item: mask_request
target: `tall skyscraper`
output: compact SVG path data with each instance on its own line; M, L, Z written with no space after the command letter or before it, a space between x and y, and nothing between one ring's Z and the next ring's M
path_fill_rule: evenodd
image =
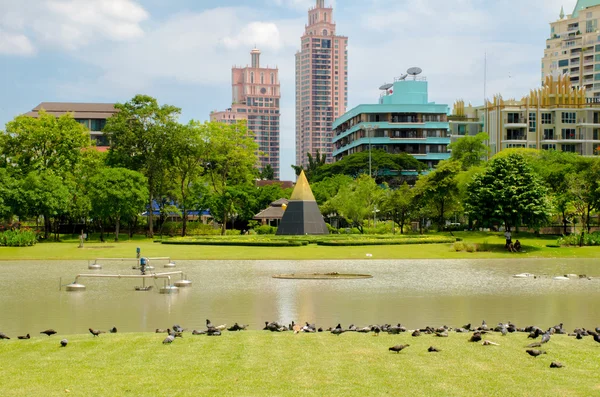
M347 37L336 35L336 25L333 21L333 7L325 7L324 0L316 0L316 7L310 9L308 13L308 23L305 27L305 32L301 39L301 49L296 54L296 165L307 166L307 152L313 155L318 151L327 156L327 162L331 162L333 149L332 142L332 124L335 119L344 114L347 106L348 74Z
M232 107L224 111L213 111L210 115L210 121L233 123L239 120L247 120L248 127L255 135L255 140L259 146L259 158L261 171L268 163L273 168L275 179L279 179L280 175L280 86L277 68L261 68L260 63L261 52L255 48L251 52L251 65L243 68L239 67L232 67Z
M572 13L565 16L564 9L560 9L559 20L550 23L550 34L547 40L542 61L542 76L541 80L543 85L547 76L552 75L555 79L561 74L568 74L570 78L570 85L575 88L586 88L586 97L593 97L596 101L600 101L600 40L598 19L600 19L600 0L578 0Z

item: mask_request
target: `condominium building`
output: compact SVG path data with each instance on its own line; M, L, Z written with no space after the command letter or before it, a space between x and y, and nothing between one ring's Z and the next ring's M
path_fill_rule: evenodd
M251 52L251 66L242 67L232 67L232 106L224 111L213 111L210 115L210 120L228 123L234 123L240 120L247 120L248 129L254 133L254 137L259 147L259 166L261 170L268 164L273 168L275 179L279 179L280 175L280 86L278 68L261 67L260 62L261 51L254 48Z
M102 131L108 119L118 111L113 104L103 103L73 103L51 102L43 102L24 115L37 118L41 110L44 109L49 114L59 117L68 113L72 114L75 120L87 127L90 131L90 136L92 141L98 150L103 151L108 150L109 144L108 139L104 136Z
M493 155L506 148L526 148L572 152L587 156L600 156L600 103L593 98L587 98L585 88L572 88L569 75L560 75L556 78L547 75L543 88L532 90L530 94L520 100L512 99L504 100L501 95L495 95L493 102L488 100L485 106L465 108L462 101L456 102L450 122L453 139L466 135L472 135L484 130L489 136L489 146Z
M333 8L325 6L324 0L316 0L316 6L308 11L308 23L305 27L305 31L301 39L301 49L296 54L296 165L307 166L307 152L313 155L318 151L326 156L326 161L331 163L333 151L331 127L334 120L345 113L348 99L348 58L347 51L348 37L336 35L336 25L333 21Z
M351 109L333 123L333 155L336 162L348 155L359 152L378 149L391 153L408 153L424 163L430 168L434 168L439 162L450 157L447 147L450 142L447 115L449 111L448 105L429 102L428 95L428 83L425 78L415 76L409 78L405 75L395 79L394 83L381 86L382 93L377 104L364 104Z
M578 0L572 14L565 16L563 8L560 12L559 20L550 23L550 36L547 40L542 61L542 76L541 80L543 85L546 76L551 75L556 77L560 74L570 74L570 85L575 88L586 87L586 96L600 99L600 30L598 26L598 20L600 16L600 0Z

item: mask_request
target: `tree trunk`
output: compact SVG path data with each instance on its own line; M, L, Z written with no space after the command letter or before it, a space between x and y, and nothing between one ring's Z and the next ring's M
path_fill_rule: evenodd
M104 222L102 221L100 221L100 241L102 242L106 241L104 239Z
M438 227L438 231L441 232L444 230L444 211L445 205L444 207L444 203L442 200L440 211L439 223Z
M563 227L563 234L566 235L567 235L567 221L565 212L563 209L562 213Z
M591 228L590 220L591 216L590 217L591 209L591 204L588 204L587 211L587 215L586 220L587 230L588 234L590 234Z
M404 220L401 220L399 223L400 230L400 234L403 234L403 228L405 223Z
M222 225L221 230L221 235L225 235L226 233L227 214L227 210L224 210L223 217Z
M149 198L148 221L148 237L152 238L154 237L153 222L153 193L150 189Z
M184 237L186 236L187 224L187 220L188 216L187 215L187 211L185 207L184 207L182 211L182 229L181 236Z
M49 216L46 214L44 214L44 239L47 241L49 237L51 228Z
M116 217L115 224L115 242L118 242L119 240L120 222L120 217Z

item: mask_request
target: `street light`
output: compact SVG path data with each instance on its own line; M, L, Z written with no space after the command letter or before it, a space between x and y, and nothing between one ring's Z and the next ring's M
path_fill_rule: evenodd
M381 211L379 209L378 210L376 205L375 203L373 212L374 216L374 223L373 227L376 227L376 216L377 212Z

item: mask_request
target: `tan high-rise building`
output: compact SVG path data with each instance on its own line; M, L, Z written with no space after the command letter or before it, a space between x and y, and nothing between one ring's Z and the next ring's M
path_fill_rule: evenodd
M296 165L307 166L307 153L315 155L317 151L327 156L327 162L331 162L333 149L332 140L332 122L345 113L347 104L348 80L348 62L347 51L348 37L336 35L336 25L333 21L333 7L325 7L324 0L316 0L316 6L308 11L308 21L304 34L301 38L301 49L296 54Z
M273 168L275 180L280 178L280 82L277 68L261 67L260 62L261 51L254 48L251 52L251 66L242 67L232 67L232 107L224 111L213 111L210 115L210 120L228 123L234 123L240 120L247 120L248 129L252 131L259 146L259 158L261 171L268 163Z
M598 24L600 17L600 0L578 0L572 14L565 16L564 9L560 11L559 20L550 23L550 36L547 40L542 61L542 84L544 84L545 77L549 75L556 77L560 74L570 74L570 85L575 88L585 88L587 97L592 97L600 99L600 30Z

